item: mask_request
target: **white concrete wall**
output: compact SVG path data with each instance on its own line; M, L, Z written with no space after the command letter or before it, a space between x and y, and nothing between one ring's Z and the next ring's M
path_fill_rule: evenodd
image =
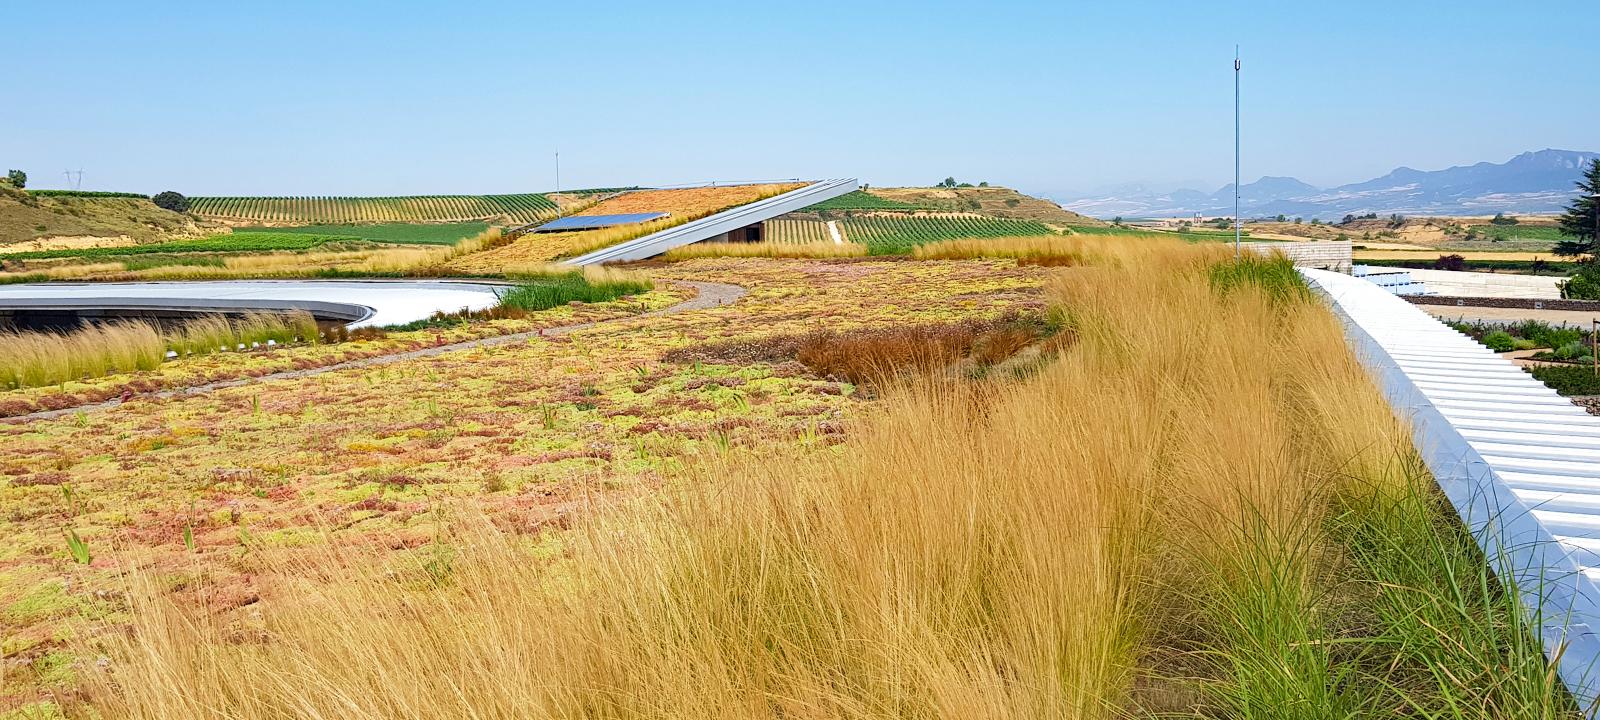
M1426 285L1429 293L1444 296L1555 299L1561 298L1558 283L1563 279L1558 277L1492 273L1465 272L1423 269L1407 269L1413 279Z
M1305 242L1245 242L1242 247L1263 254L1281 252L1299 267L1306 267L1350 273L1352 265L1352 243L1348 241L1309 241Z

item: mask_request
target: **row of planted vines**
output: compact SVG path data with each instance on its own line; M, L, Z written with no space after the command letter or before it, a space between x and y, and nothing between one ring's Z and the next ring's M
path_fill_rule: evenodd
M874 255L903 254L922 244L965 238L991 238L1045 236L1054 234L1050 228L1036 221L995 217L963 213L872 213L868 214L848 214L835 221L844 241L866 245ZM767 222L767 237L770 242L789 244L808 244L834 241L825 221L803 218L781 218Z
M263 222L318 223L382 222L456 222L504 217L513 222L537 222L556 216L557 205L543 193L475 196L453 195L393 197L196 197L191 199L193 213L206 217Z
M834 241L825 221L779 218L765 222L765 236L768 242L797 245L808 245Z

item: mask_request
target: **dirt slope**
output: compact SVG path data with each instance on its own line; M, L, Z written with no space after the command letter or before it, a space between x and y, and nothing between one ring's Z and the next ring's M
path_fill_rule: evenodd
M129 198L41 197L0 184L0 246L43 240L45 245L53 238L96 238L119 239L126 244L154 242L172 238L201 236L218 232L218 226L157 207L147 199Z

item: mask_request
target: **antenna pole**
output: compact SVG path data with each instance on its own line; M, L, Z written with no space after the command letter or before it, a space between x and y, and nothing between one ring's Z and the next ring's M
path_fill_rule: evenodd
M1242 231L1242 220L1240 216L1240 181L1240 77L1241 63L1239 57L1238 47L1236 44L1236 55L1234 64L1235 76L1235 180L1234 185L1235 193L1234 204L1235 248L1235 259L1239 260Z

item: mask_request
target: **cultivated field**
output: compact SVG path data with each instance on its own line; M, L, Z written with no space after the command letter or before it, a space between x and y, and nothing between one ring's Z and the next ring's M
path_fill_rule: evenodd
M409 222L458 222L491 220L513 223L531 223L555 217L557 204L544 194L514 194L508 195L464 196L457 195L392 197L191 197L191 212L206 218L233 223L264 223L300 225L321 224Z
M872 254L905 254L918 245L952 239L1042 236L1056 234L1049 227L1035 221L990 217L974 213L952 213L852 211L833 221L845 241L866 245ZM797 217L790 217L768 222L766 241L783 244L802 244L832 242L826 220Z
M262 227L242 227L233 229L235 234L260 232L281 234L296 233L349 237L378 242L408 244L451 244L486 231L489 226L483 222L465 222L461 223L399 223L344 225L313 225L293 227L266 228Z

